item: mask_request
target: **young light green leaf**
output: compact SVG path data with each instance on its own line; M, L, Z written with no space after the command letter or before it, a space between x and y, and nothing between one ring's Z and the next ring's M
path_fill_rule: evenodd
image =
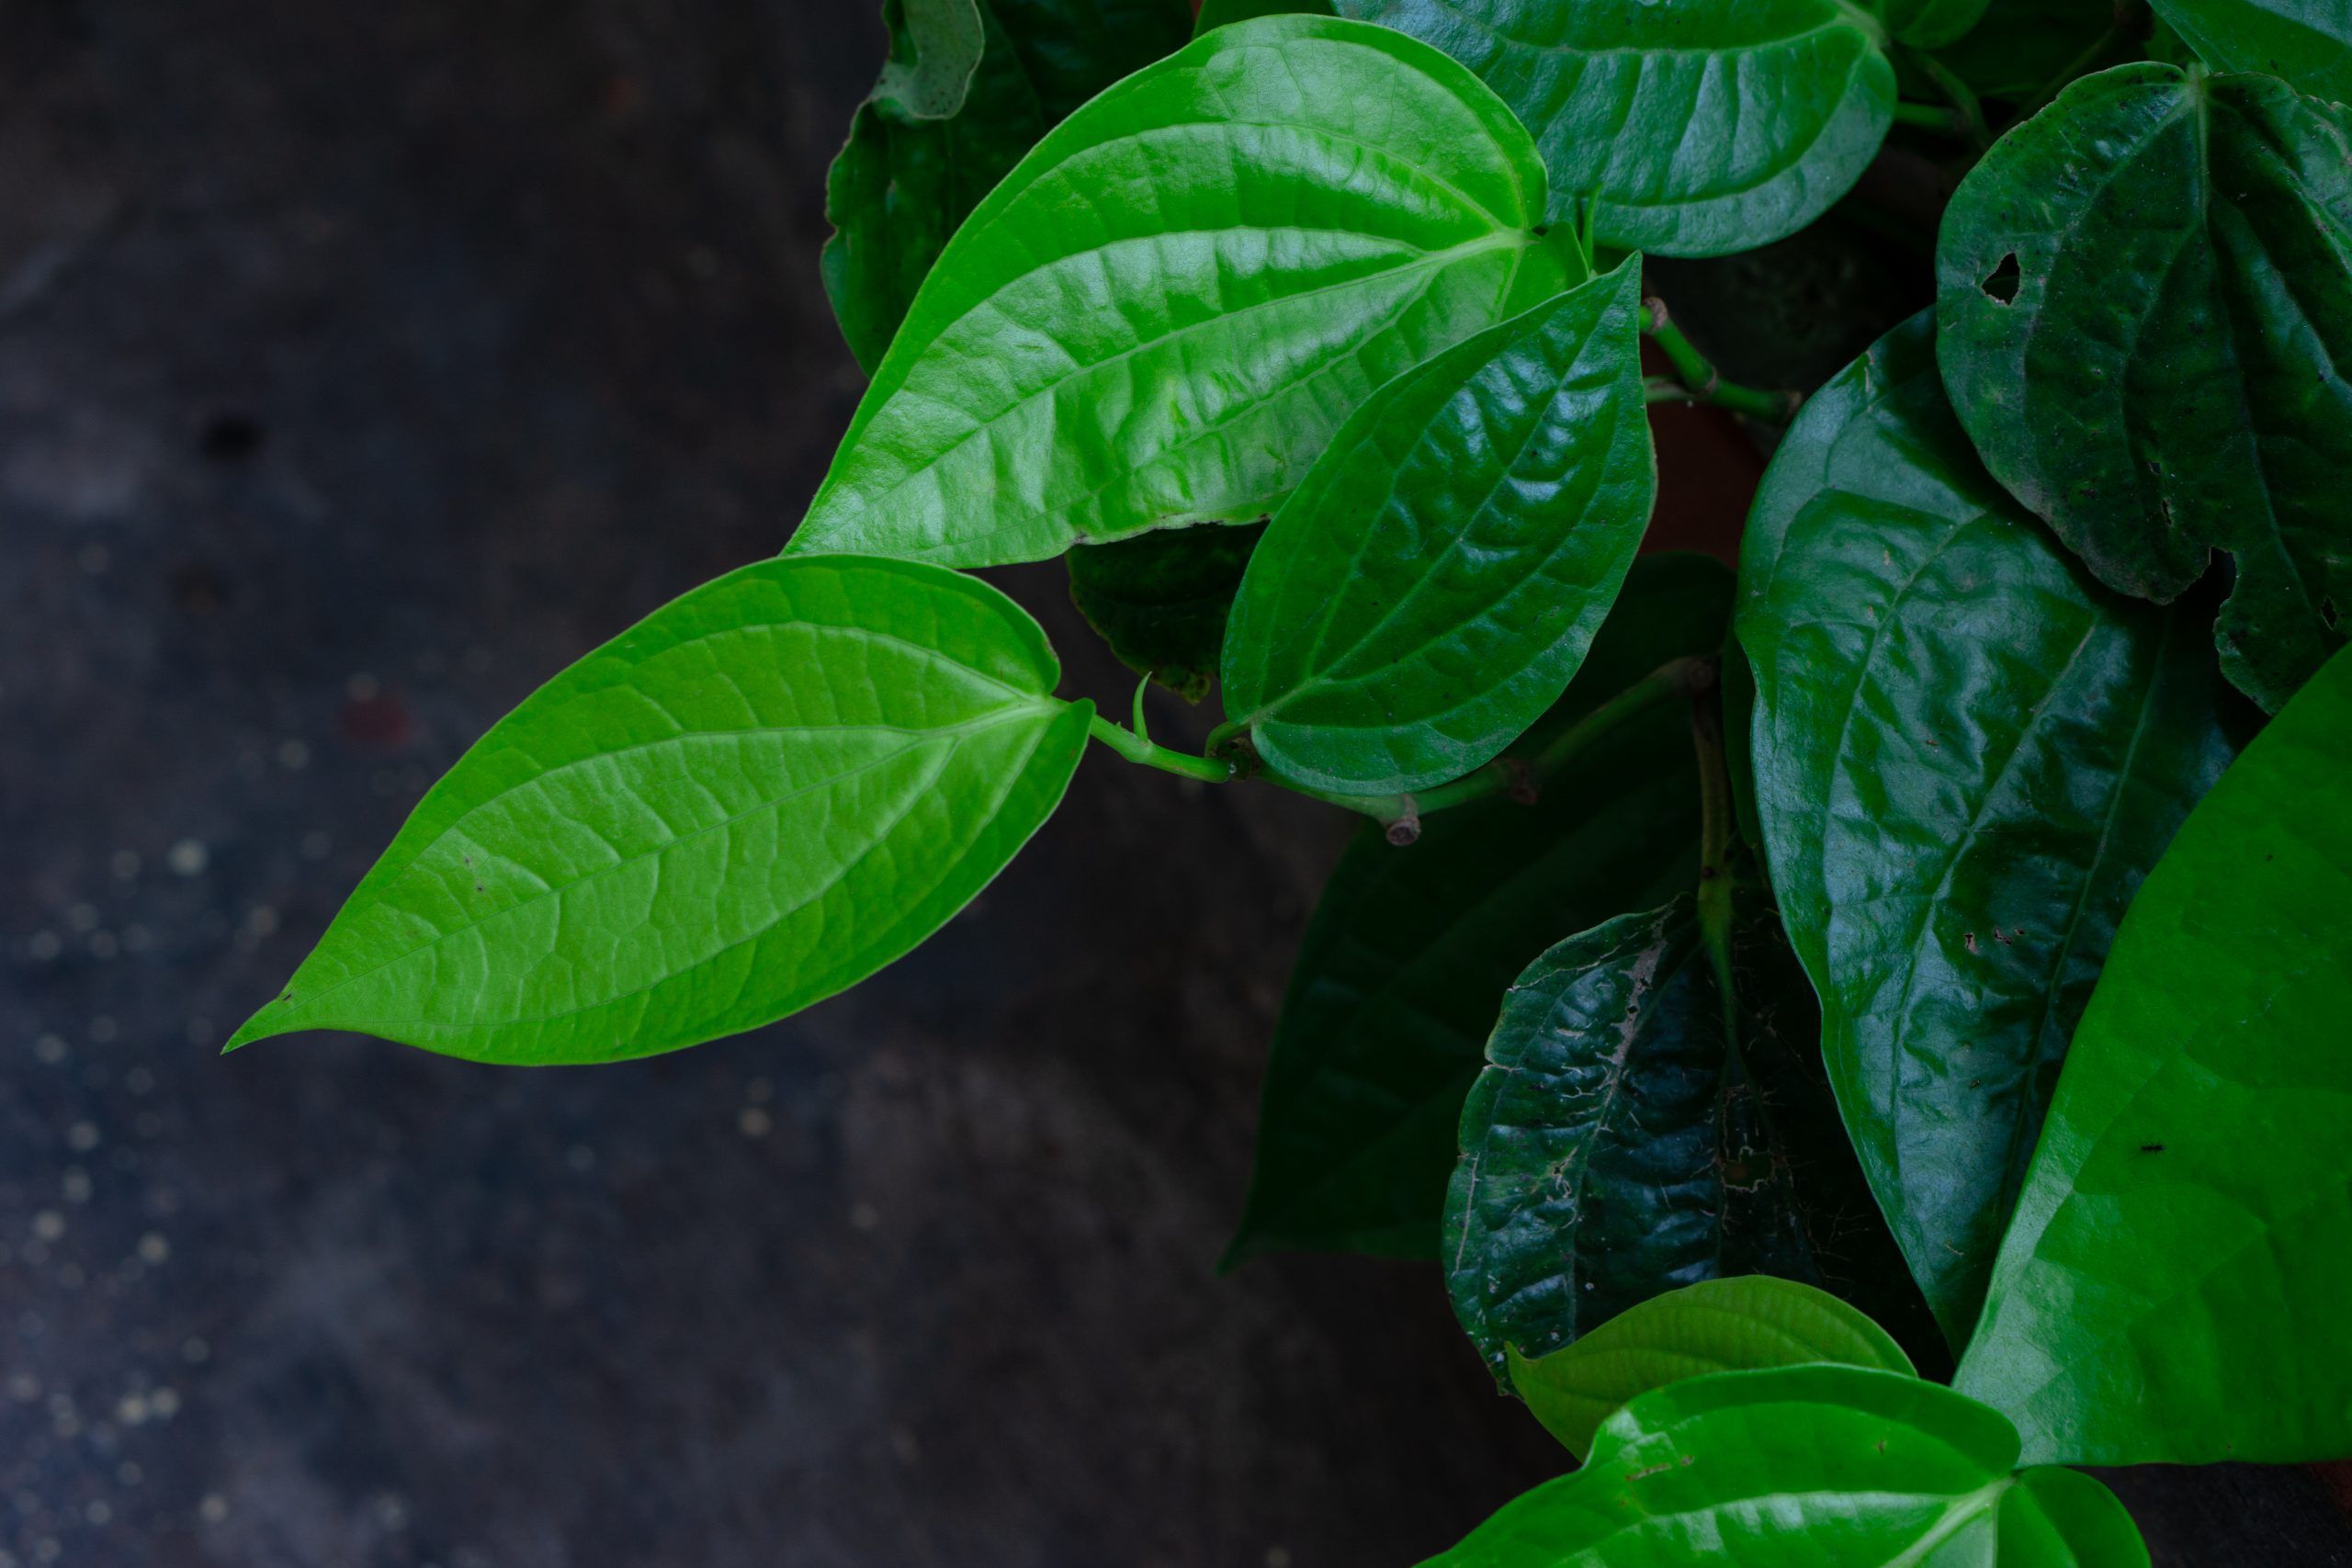
M1383 388L1348 420L1277 514L1250 562L1227 630L1221 673L1228 721L1247 729L1259 759L1275 773L1327 790L1369 795L1414 791L1468 774L1498 754L1562 694L1618 592L1647 523L1656 484L1639 360L1640 278L1638 260L1473 338Z
M2230 679L2273 710L2352 633L2352 511L2341 505L2341 476L2352 463L2352 387L2336 368L2352 361L2352 109L2303 97L2267 77L2212 77L2143 63L2086 78L1999 142L1962 182L1945 217L1938 253L1939 364L1960 417L1989 469L2113 588L2165 603L2201 578L2216 547L2233 557L2235 585L2215 632Z
M1690 895L1651 913L1624 916L1560 942L1532 964L1508 995L1460 1122L1461 1157L1449 1191L1442 1235L1449 1291L1458 1317L1499 1380L1506 1374L1506 1347L1547 1355L1628 1308L1679 1286L1722 1275L1764 1272L1862 1292L1908 1289L1892 1247L1871 1245L1878 1222L1870 1194L1838 1129L1838 1114L1815 1054L1819 1015L1774 917L1745 893L1728 953L1718 956ZM1724 996L1723 975L1736 976L1736 994Z
M2152 0L2154 9L2208 64L2222 72L2262 73L2278 77L2303 92L2340 103L2352 97L2352 8L2340 0Z
M1697 1377L1641 1394L1603 1423L1586 1466L1522 1495L1426 1568L1679 1568L1702 1559L1758 1568L2147 1568L2149 1556L2122 1506L2091 1477L2047 1470L2017 1471L2018 1437L2001 1415L1939 1385L1894 1372L1853 1367L1815 1365Z
M1216 28L1271 15L1292 14L1335 15L1330 0L1202 0L1195 22L1195 35L1204 34Z
M1705 1374L1827 1362L1872 1368L1914 1376L1913 1364L1892 1337L1871 1318L1833 1295L1805 1284L1766 1274L1705 1280L1638 1303L1562 1349L1535 1360L1509 1350L1510 1383L1543 1425L1581 1461L1586 1457L1601 1421L1637 1395Z
M2317 1461L2352 1454L2352 1340L2340 1330L2352 1280L2352 652L2339 653L2249 746L2188 819L2133 902L2078 1032L1958 1384L2018 1421L2029 1456L2100 1463Z
M825 212L835 230L820 256L824 285L853 352L869 374L878 366L916 291L956 226L1051 125L1111 83L1182 45L1190 22L1183 0L922 0L913 6L885 0L884 17L891 42L891 58L829 175ZM969 17L968 48L956 17Z
M1157 531L1102 545L1075 547L1064 556L1073 602L1122 662L1196 703L1205 696L1215 678L1229 613L1252 552L1264 533L1263 525Z
M1035 623L994 588L935 567L852 558L803 557L746 567L680 598L557 677L492 729L424 798L282 993L236 1032L231 1046L301 1029L354 1029L473 1060L522 1064L599 1062L673 1049L770 1021L852 985L920 943L983 887L1054 809L1085 741L1092 706L1052 697L1059 670Z
M1752 768L1773 885L1826 1013L1824 1053L1865 1172L1952 1346L1965 1343L2070 1037L2132 893L2233 752L2200 620L2102 591L1984 473L1945 401L1924 311L1816 393L1786 434L1757 498L1744 542L1738 631L1758 681Z
M1847 0L1339 0L1342 14L1383 23L1422 38L1463 61L1499 94L1534 134L1552 175L1551 215L1571 222L1588 207L1594 235L1609 245L1670 255L1714 255L1753 248L1802 229L1849 190L1875 154L1889 127L1895 95L1893 71L1883 51L1886 29L1872 10Z
M1050 558L1074 543L1196 522L1252 522L1271 513L1352 408L1387 379L1582 278L1574 247L1540 241L1544 177L1532 143L1503 105L1456 62L1402 34L1326 17L1284 15L1220 28L1112 87L1046 136L956 232L909 311L792 546L978 565Z

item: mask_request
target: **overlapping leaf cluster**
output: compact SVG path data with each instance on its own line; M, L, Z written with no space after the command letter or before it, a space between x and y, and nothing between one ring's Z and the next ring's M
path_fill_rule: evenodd
M1511 1505L1445 1563L1680 1563L1702 1537L1746 1562L2145 1562L2120 1507L2064 1464L2352 1453L2352 1351L2324 1329L2352 1278L2352 514L2338 495L2352 428L2352 38L2308 0L2165 0L2160 19L2085 0L1233 0L1190 20L1177 0L887 0L891 57L833 172L823 279L871 385L788 550L669 604L526 701L435 786L289 984L233 1040L340 1026L491 1062L599 1061L678 1047L783 1017L891 963L967 903L1052 813L1091 736L1124 758L1210 782L1255 776L1366 817L1308 931L1270 1058L1256 1177L1231 1254L1329 1246L1436 1261L1472 1342L1587 1466ZM1737 563L1640 552L1658 486L1646 406L1690 399L1778 422L1789 400L1725 382L1645 288L1753 290L1903 219L1871 190L1927 165L1943 210L1918 310L1826 383L1780 436ZM1121 660L1225 716L1198 755L1069 700L1038 625L965 569L1067 556L1074 599Z

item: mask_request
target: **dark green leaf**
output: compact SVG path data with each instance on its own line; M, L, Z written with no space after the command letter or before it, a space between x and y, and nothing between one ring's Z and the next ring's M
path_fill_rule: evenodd
M1830 1362L1916 1375L1911 1362L1890 1336L1865 1314L1834 1296L1805 1284L1765 1274L1707 1280L1640 1303L1555 1353L1532 1360L1509 1350L1511 1384L1547 1429L1582 1461L1602 1420L1636 1396L1683 1380L1718 1372Z
M1639 358L1640 268L1637 260L1477 336L1384 387L1350 418L1273 519L1235 600L1221 670L1228 720L1248 729L1258 757L1275 773L1329 790L1365 795L1408 792L1463 776L1488 762L1554 704L1568 683L1615 597L1646 525L1656 484Z
M1962 1365L1960 1386L2011 1414L2031 1455L2107 1463L2326 1460L2352 1454L2352 1337L2342 1330L2352 1285L2352 652L2339 653L2252 743L2190 817L2133 903L2080 1027L1995 1274L1984 1322Z
M1871 1292L1902 1284L1893 1251L1867 1245L1877 1223L1871 1198L1842 1138L1817 1055L1818 1011L1774 918L1744 893L1727 953L1718 954L1688 894L1653 913L1623 916L1558 943L1531 965L1507 997L1460 1123L1461 1156L1448 1195L1442 1242L1455 1314L1498 1378L1506 1372L1506 1345L1545 1355L1640 1302L1701 1280L1755 1271ZM1849 1284L1843 1267L1871 1254Z
M1885 27L1868 8L1841 0L1339 0L1342 13L1396 27L1437 45L1476 70L1532 130L1553 176L1551 216L1568 221L1589 202L1595 236L1609 245L1670 255L1713 255L1751 248L1792 233L1820 215L1854 184L1884 139L1894 98L1894 73L1883 51Z
M1065 557L1073 602L1122 662L1198 703L1213 683L1230 609L1253 550L1265 531L1262 525L1155 531L1126 539L1071 549Z
M1418 842L1400 851L1368 824L1335 870L1300 949L1271 1053L1250 1202L1227 1261L1278 1248L1350 1249L1433 1261L1462 1106L1506 988L1557 933L1661 902L1696 879L1697 787L1687 715L1670 706L1635 716L1544 788L1532 807L1499 798L1430 815ZM1570 690L1525 745L1532 751L1659 666L1719 647L1729 617L1730 573L1708 557L1670 555L1638 558Z
M957 231L910 310L791 547L900 556L968 566L1049 558L1076 542L1202 521L1252 522L1271 513L1357 403L1400 372L1581 279L1570 247L1537 239L1545 192L1541 161L1510 111L1459 64L1401 34L1330 18L1291 15L1222 27L1109 89L1046 136Z
M2016 1472L2018 1436L1998 1414L1939 1385L1888 1371L1836 1366L1806 1366L1694 1378L1639 1396L1603 1424L1588 1464L1522 1495L1426 1568L1682 1568L1700 1561L1775 1568L2146 1568L2150 1558L2122 1506L2091 1477L2042 1469Z
M2273 710L2352 632L2352 513L2342 505L2342 475L2352 467L2352 390L2338 371L2352 356L2352 110L2311 100L2266 77L2210 78L2145 63L2087 77L2000 141L1963 181L1943 221L1938 256L1939 363L1961 419L1993 473L2113 587L2164 603L2199 581L2217 547L2233 555L2237 580L2216 632L2230 679Z
M1752 764L1774 890L1826 1008L1825 1055L1865 1171L1953 1346L1965 1342L2069 1038L2131 894L2231 753L2200 621L2102 591L1983 472L1943 399L1926 313L1889 336L1814 398L1789 431L1760 489L1745 539L1738 630L1758 680Z
M2304 92L2337 102L2352 99L2352 9L2339 0L2153 0L2155 11L2214 69L2225 72L2259 73L2279 77Z
M828 179L826 212L835 230L820 256L824 285L853 352L869 373L879 364L904 313L948 237L974 207L1054 122L1111 83L1182 45L1190 21L1182 0L919 0L912 7L885 0L892 53L870 100L860 108ZM967 42L957 16L969 19Z
M854 558L804 557L747 567L676 600L556 678L498 724L427 795L281 995L239 1031L231 1045L300 1029L356 1029L450 1055L503 1063L598 1062L673 1049L768 1022L850 986L914 947L978 892L1051 813L1078 762L1092 708L1051 697L1059 670L1035 623L994 588L938 568Z
M1195 24L1195 35L1204 34L1216 28L1269 15L1290 14L1336 15L1330 0L1202 0Z
M1951 43L1975 28L1987 11L1989 0L1884 0L1884 21L1899 41L1923 49L1938 49Z
M1937 59L1980 96L2014 101L2028 100L2073 65L2114 23L2117 10L2111 0L1992 0L1977 25L1957 40L1936 51ZM1906 93L1932 98L1934 86L1922 77L1914 89L1909 72L1897 70Z

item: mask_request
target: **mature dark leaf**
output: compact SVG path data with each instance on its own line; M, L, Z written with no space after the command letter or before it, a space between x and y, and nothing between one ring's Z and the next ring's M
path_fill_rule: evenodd
M542 688L491 730L425 797L280 996L237 1032L231 1046L300 1029L357 1029L449 1055L503 1063L600 1062L673 1049L768 1022L852 985L920 943L985 886L1053 810L1079 761L1092 707L1052 697L1059 670L1035 623L993 587L938 568L856 558L803 557L746 567L668 604Z
M1752 248L1800 230L1851 187L1885 137L1894 99L1894 73L1883 51L1886 28L1870 9L1841 0L1338 0L1342 14L1384 23L1433 42L1476 71L1532 130L1552 173L1551 216L1571 221L1589 204L1595 236L1611 246L1672 255L1714 255Z
M2352 98L2352 8L2340 0L2151 0L2156 12L2215 70L2259 73L2280 77L2303 92L2338 102Z
M1508 996L1460 1122L1461 1158L1449 1190L1442 1239L1455 1314L1498 1378L1506 1375L1506 1346L1545 1355L1636 1303L1699 1280L1758 1271L1869 1294L1901 1286L1893 1249L1870 1247L1878 1222L1869 1192L1842 1138L1817 1054L1819 1012L1771 912L1744 892L1727 953L1719 954L1690 895L1647 914L1623 916L1556 944L1526 970Z
M1462 1106L1505 989L1557 933L1660 903L1695 880L1698 793L1687 714L1670 707L1636 716L1544 788L1532 807L1501 798L1430 815L1418 842L1401 851L1368 824L1334 871L1299 951L1269 1061L1251 1192L1228 1262L1271 1249L1324 1247L1433 1261ZM1673 555L1640 558L1565 697L1525 743L1531 752L1661 665L1720 647L1728 620L1731 574L1706 557Z
M1330 0L1202 0L1195 24L1195 35L1205 33L1216 28L1270 15L1293 14L1336 15Z
M2080 1027L1994 1278L1984 1322L1961 1367L1960 1386L2012 1416L2031 1455L2099 1463L2321 1461L2352 1454L2352 1338L2342 1330L2352 1287L2352 651L2332 660L2252 743L2190 817L2133 903Z
M820 256L824 285L853 352L869 374L879 364L905 311L951 233L1053 123L1112 82L1182 46L1190 24L1182 0L888 0L883 9L892 51L872 96L859 109L828 180L826 212L835 230Z
M2200 620L2100 590L1982 470L1944 400L1926 313L1890 335L1814 398L1789 431L1759 491L1745 540L1738 632L1757 675L1752 763L1773 886L1826 1010L1825 1055L1857 1148L1895 1235L1954 1347L1965 1342L2075 1023L2132 893L2232 752Z
M1228 616L1249 560L1266 529L1262 525L1155 531L1125 539L1074 548L1065 555L1072 600L1116 656L1129 667L1198 703L1213 684Z
M1765 1274L1707 1280L1640 1303L1558 1351L1532 1361L1510 1348L1508 1364L1512 1386L1549 1431L1583 1461L1603 1419L1641 1393L1700 1375L1826 1362L1868 1367L1913 1376L1916 1370L1894 1340L1866 1314L1831 1294L1795 1281Z
M1991 0L1978 23L1962 38L1935 51L1937 60L1983 96L2016 101L2030 99L2080 59L2113 25L2117 12L2112 0ZM1922 76L1915 89L1921 96L1933 97L1934 86ZM1910 73L1897 68L1907 96L1914 91Z
M2352 361L2352 109L2308 99L2267 77L2213 77L2143 63L2086 78L1999 142L1961 185L1943 222L1938 257L1939 359L1955 407L1987 467L2114 588L2165 603L2199 580L2217 547L2233 557L2235 585L2216 632L2230 679L2274 710L2352 631L2352 512L2342 504L2343 474L2352 467L2352 391L2338 367Z
M1636 259L1514 320L1476 336L1385 387L1354 412L1272 520L1234 603L1221 668L1228 721L1247 728L1257 755L1272 773L1328 790L1369 795L1415 791L1468 774L1501 752L1561 696L1614 599L1646 526L1657 483L1639 361L1640 268Z
M1921 49L1938 49L1951 44L1975 28L1987 11L1989 0L1884 0L1883 19L1897 39Z
M1222 27L1112 87L1046 136L957 231L908 313L792 546L981 565L1048 558L1077 542L1203 521L1253 522L1272 512L1355 406L1394 376L1582 279L1581 257L1532 233L1544 208L1543 164L1507 107L1456 62L1402 34L1327 17L1287 15Z
M1894 1372L1842 1366L1804 1366L1693 1378L1640 1395L1604 1422L1587 1465L1521 1495L1426 1568L1682 1568L1697 1560L1771 1568L2147 1568L2149 1556L2123 1506L2091 1477L2051 1467L2017 1472L2018 1437L1999 1414L1940 1386Z

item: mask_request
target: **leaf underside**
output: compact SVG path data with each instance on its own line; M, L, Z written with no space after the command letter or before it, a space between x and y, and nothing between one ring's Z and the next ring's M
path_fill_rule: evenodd
M1265 530L1262 525L1153 531L1129 538L1075 548L1064 557L1072 601L1119 660L1197 704L1213 685L1230 610L1250 558Z

